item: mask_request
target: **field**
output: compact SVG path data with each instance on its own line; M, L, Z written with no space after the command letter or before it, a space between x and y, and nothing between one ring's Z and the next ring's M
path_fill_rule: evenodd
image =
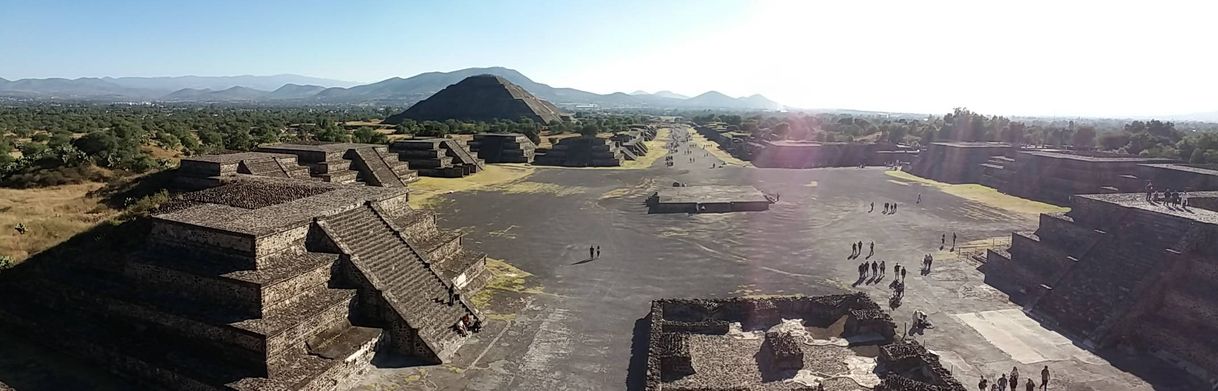
M89 193L104 187L99 183L80 184L34 189L0 189L0 251L0 255L8 256L19 262L31 254L44 250L94 226L98 223L116 215L117 211L107 207ZM15 228L19 225L24 226L26 232L22 234Z

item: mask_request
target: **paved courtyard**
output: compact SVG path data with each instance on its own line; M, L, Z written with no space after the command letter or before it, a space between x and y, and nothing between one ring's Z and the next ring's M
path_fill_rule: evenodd
M672 168L659 161L649 169L623 170L545 168L516 183L448 195L435 206L444 227L467 230L466 244L533 274L528 282L539 286L540 294L503 293L493 303L490 325L462 350L455 362L441 366L413 367L382 363L357 389L586 390L632 389L640 386L642 321L651 300L664 297L714 297L777 294L821 295L859 290L870 294L878 302L887 304L894 262L910 268L904 302L892 312L899 325L907 321L915 309L927 312L935 328L913 336L938 353L963 383L973 390L981 374L993 379L1014 367L1039 381L1039 369L1048 364L1054 376L1050 390L1125 390L1156 389L1190 389L1168 371L1116 352L1092 354L1029 318L1002 293L985 284L977 262L949 250L953 232L959 244L999 243L1013 231L1035 229L1036 215L1025 208L1009 208L959 197L922 182L908 180L879 168L847 168L796 170L741 167L709 168L719 161L694 145L690 155L678 155ZM647 214L645 197L674 182L694 185L749 185L781 199L767 211L717 214ZM875 242L874 260L884 260L889 271L879 282L857 281L858 260L847 259L851 242ZM920 259L927 253L936 255L933 270L925 276L918 273ZM900 203L895 215L881 214L885 202ZM600 245L602 256L589 260L588 246ZM949 249L938 248L945 233Z

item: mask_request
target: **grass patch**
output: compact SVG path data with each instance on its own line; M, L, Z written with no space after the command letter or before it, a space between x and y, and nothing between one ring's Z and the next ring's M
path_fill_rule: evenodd
M22 189L0 188L0 255L9 257L15 265L32 255L52 247L75 235L86 231L101 222L117 215L119 211L106 206L99 197L94 197L89 194L104 187L103 183L91 182L87 183L40 188ZM27 231L22 235L15 229L20 223Z
M691 141L696 145L701 147L709 152L713 156L719 159L729 165L746 167L752 165L749 163L739 159L731 155L722 149L720 147L717 143L711 141L692 129L688 129L688 133L691 137Z
M521 181L517 181L501 185L495 186L493 190L508 194L549 194L559 196L566 196L585 193L589 189L581 186L565 186L548 183Z
M486 169L473 175L461 178L450 178L422 177L417 181L409 184L410 194L410 206L417 208L423 208L438 200L436 196L457 192L472 190L519 180L528 176L534 172L534 168L530 166L511 164L497 164L493 165L487 164Z
M641 169L651 167L658 159L666 154L666 145L670 139L671 130L668 128L662 128L657 130L656 137L649 141L644 142L648 152L646 155L638 156L636 160L623 162L621 168L628 169Z
M487 311L496 296L504 293L527 294L535 294L542 293L542 286L530 284L529 278L534 276L500 259L487 258L486 265L486 272L491 273L491 279L484 288L471 297L470 301L479 311L485 311L488 318L494 319L496 314Z
M1061 213L1068 212L1069 208L1061 207L1045 203L1025 199L1001 193L995 189L977 184L949 184L919 177L903 171L889 171L884 172L895 179L909 183L918 183L935 188L946 193L990 206L996 208L1020 214L1036 216L1042 213Z

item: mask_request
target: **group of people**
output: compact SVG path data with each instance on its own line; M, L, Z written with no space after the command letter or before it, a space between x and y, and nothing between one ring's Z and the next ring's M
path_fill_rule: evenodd
M883 204L883 209L882 214L895 214L897 207L897 203L894 202L890 203L887 202ZM870 213L874 211L875 202L871 202L868 213ZM919 202L920 200L920 194L919 196Z
M873 261L869 262L865 261L858 266L859 276L859 280L865 280L869 277L873 280L878 280L885 275L886 266L884 261L878 261L880 262Z
M956 246L957 236L953 231L952 238L952 244L949 251L953 252ZM942 250L946 247L946 233L941 235L941 245L939 249Z
M978 384L979 391L996 391L1007 391L1009 386L1011 391L1017 391L1019 384L1019 373L1017 368L1013 367L1010 375L1004 374L991 384L983 375ZM1042 390L1046 390L1050 379L1050 373L1047 364L1041 371L1041 382L1039 385ZM1024 384L1026 391L1033 391L1037 388L1037 384L1029 377Z
M1188 206L1188 194L1184 191L1174 191L1170 189L1166 189L1161 192L1157 192L1152 182L1148 182L1146 188L1146 194L1145 198L1146 202L1153 204L1162 201L1167 207L1178 207L1187 210Z
M599 258L601 252L600 250L600 246L598 245L591 245L589 248L589 259L592 259Z
M862 250L864 247L862 240L858 242L852 243L852 254L846 259L855 259L862 256ZM875 254L874 253L875 245L873 241L869 243L869 252L865 259L868 259Z

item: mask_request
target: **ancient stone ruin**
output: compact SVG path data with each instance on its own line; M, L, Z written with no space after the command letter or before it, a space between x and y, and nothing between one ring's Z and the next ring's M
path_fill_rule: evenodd
M845 295L806 297L700 299L665 299L653 301L648 319L649 323L646 390L728 390L751 389L782 390L849 389L866 388L878 390L939 390L964 391L963 387L939 363L938 359L916 343L896 340L894 322L881 308L863 293ZM860 354L866 346L877 347L878 354L868 356ZM870 371L857 371L866 367L875 368Z
M523 134L515 133L483 133L474 135L473 139L469 144L470 151L475 152L478 158L488 163L532 163L535 157L536 145Z
M911 157L910 153L900 152L897 146L889 144L800 141L787 140L775 141L763 140L748 143L750 159L754 166L766 168L806 168L829 167L856 167L862 165L881 165L894 161L908 161Z
M415 139L394 141L389 147L390 151L397 154L399 159L408 162L409 166L418 171L419 175L437 177L462 177L476 173L485 168L485 162L473 155L465 144L457 140L442 138L430 138L426 139Z
M302 170L290 164L295 156L335 170L343 155L366 159L376 156L320 147L316 150L276 147L296 154L261 153L198 157L184 162L182 173L193 184L211 183L203 190L181 194L155 214L120 226L132 245L109 255L93 252L41 262L35 259L0 276L0 295L28 298L0 302L0 322L63 352L78 355L144 386L175 389L284 390L333 390L367 370L374 354L401 354L434 363L447 362L470 334L480 328L480 315L466 299L486 284L485 255L462 249L461 235L438 230L433 214L409 208L407 188L347 185L300 177ZM201 179L200 172L215 174Z
M565 137L547 151L539 152L536 156L535 164L574 167L619 167L626 158L625 152L612 140L594 136Z
M656 137L656 130L649 128L639 128L628 131L618 132L609 139L618 144L626 160L634 160L647 154L649 150L645 142L652 140Z
M774 202L771 198L752 186L729 186L708 185L704 186L678 186L660 189L646 200L650 213L719 213L749 211L761 211L768 210L770 204Z
M963 183L980 183L984 172L982 164L989 162L996 156L1010 156L1015 152L1016 148L1009 144L988 142L937 142L931 144L919 153L910 170L914 175L942 182L958 184Z
M1036 317L1059 328L1085 345L1093 347L1124 346L1152 354L1206 379L1218 377L1218 339L1193 337L1218 334L1218 297L1213 294L1218 287L1218 212L1218 192L1199 192L1192 195L1187 208L1147 202L1143 193L1076 195L1072 197L1071 211L1065 214L1041 214L1039 228L1034 232L1015 232L1009 250L990 250L982 268L989 283L1011 294L1013 299Z
M547 124L553 121L561 121L563 114L556 106L531 94L523 88L501 77L493 75L475 75L449 86L428 98L413 105L403 112L386 118L385 123L398 124L405 119L420 121L441 121L452 119L471 121L492 121L501 119L515 121L521 118L527 118L541 124Z
M1171 159L1143 157L1130 155L1094 152L1060 151L1020 151L1013 154L1014 158L1003 156L995 156L981 166L983 173L978 182L997 189L1001 192L1021 197L1061 205L1068 205L1070 196L1077 194L1088 194L1130 192L1138 192L1147 182L1134 175L1141 164L1169 163Z
M308 179L341 184L357 182L380 187L405 187L407 183L416 180L418 174L383 145L342 143L292 144L267 144L252 152L197 156L182 159L177 180L180 184L197 188L216 185L219 179L242 175L285 178Z

